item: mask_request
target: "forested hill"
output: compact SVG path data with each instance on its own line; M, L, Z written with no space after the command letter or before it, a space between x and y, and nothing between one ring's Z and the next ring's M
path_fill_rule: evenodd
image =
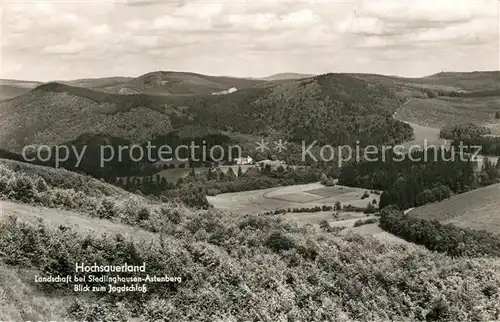
M46 144L53 145L74 140L84 134L92 134L112 136L136 142L141 142L188 127L211 131L223 131L253 135L265 136L272 132L288 140L313 140L334 145L339 144L353 144L358 140L363 144L389 144L408 140L412 135L411 127L390 117L401 102L391 93L390 89L346 74L327 74L277 85L270 83L269 87L244 89L228 95L181 95L159 96L144 94L125 95L105 93L83 88L56 83L44 84L26 94L0 104L0 147L14 151L27 144Z

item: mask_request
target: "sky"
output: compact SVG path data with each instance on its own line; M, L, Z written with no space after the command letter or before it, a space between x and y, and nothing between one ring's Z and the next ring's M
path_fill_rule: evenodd
M248 77L261 77L284 72L319 74L331 72L356 72L418 77L445 71L499 70L500 60L499 50L500 2L475 0L385 1L261 1L158 1L142 0L134 1L58 0L4 1L0 5L1 12L2 42L0 78L44 81L117 76L137 76L157 70L188 71L211 75L222 75Z

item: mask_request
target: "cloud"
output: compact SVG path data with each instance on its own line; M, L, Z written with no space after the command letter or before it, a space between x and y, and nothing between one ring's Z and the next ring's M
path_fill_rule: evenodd
M156 70L188 70L204 73L249 76L262 76L279 72L319 73L340 71L415 74L433 73L445 69L459 69L498 68L498 4L494 2L479 2L454 0L414 1L333 1L289 2L268 0L209 2L204 0L179 2L142 0L131 2L115 1L97 2L93 0L73 2L39 0L35 3L3 3L3 77L33 79L57 79L119 75L136 75Z
M48 46L44 47L43 51L52 54L56 54L69 55L76 54L82 51L86 48L86 44L82 42L74 40L72 40L69 42L64 44L60 44L52 46Z
M439 42L445 42L449 45L478 44L476 43L494 42L498 37L498 29L499 19L497 11L498 4L494 2L466 1L460 0L454 1L426 1L398 2L364 2L345 19L337 24L338 30L346 36L357 38L361 46L383 48L383 43L390 47L395 43L408 46L416 44ZM387 37L382 41L379 37Z

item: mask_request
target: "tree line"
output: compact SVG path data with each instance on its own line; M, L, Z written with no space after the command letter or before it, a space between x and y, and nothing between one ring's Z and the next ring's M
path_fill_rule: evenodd
M443 224L436 220L428 220L419 218L415 218L408 214L404 214L396 208L391 206L386 208L381 211L380 221L380 227L385 230L409 242L424 246L430 250L446 253L451 256L467 256L472 257L493 256L497 257L500 256L500 237L494 234L484 231L460 228L451 224Z
M411 159L407 156L403 161L396 161L398 156L392 151L386 151L385 156L380 155L375 162L365 161L353 161L346 164L342 167L339 176L339 184L344 185L385 191L381 194L380 209L390 205L397 205L401 210L448 198L455 193L462 193L478 187L484 186L498 182L500 177L500 169L486 159L478 175L474 173L475 164L465 156L461 158L457 156L453 157L453 151L444 149L429 149L425 151L414 151L411 155ZM427 159L424 157L427 152Z
M189 206L207 208L209 204L206 198L208 195L212 196L223 193L256 190L289 185L310 183L319 181L322 173L319 169L311 167L305 168L296 168L279 166L274 171L270 166L266 166L259 170L257 167L248 169L244 174L240 166L236 174L230 167L225 174L220 168L208 168L206 172L198 173L192 167L188 176L179 179L174 183L170 182L157 174L154 181L153 176L144 177L142 181L138 179L118 180L114 183L129 191L138 192L145 195L149 195L166 198L178 198Z

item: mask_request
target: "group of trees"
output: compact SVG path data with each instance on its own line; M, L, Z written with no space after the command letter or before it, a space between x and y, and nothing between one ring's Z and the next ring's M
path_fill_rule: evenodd
M475 124L471 122L466 123L456 124L451 124L444 127L440 130L440 138L452 140L458 139L461 140L480 137L486 135L491 134L491 130L489 128Z
M208 207L207 195L213 196L221 193L254 190L290 185L310 183L319 181L321 174L320 170L311 167L294 169L290 167L283 167L281 166L274 170L269 167L265 167L259 171L256 167L250 169L244 174L240 166L236 174L230 166L225 174L220 168L207 168L206 172L196 173L195 169L191 168L189 175L183 178L179 178L175 184L158 175L146 177L141 180L137 178L125 180L125 183L122 179L115 182L125 189L134 192L139 192L145 195L162 196L170 198L178 198L188 205L199 207Z
M451 144L454 149L458 150L462 145L464 152L469 153L475 153L480 147L480 154L488 156L500 156L500 137L494 136L479 136L475 137L457 138L452 140Z
M429 220L417 218L404 214L395 207L387 207L381 211L380 222L380 227L387 231L408 241L414 243L424 246L431 250L446 253L451 256L468 256L472 257L491 256L500 257L500 237L496 235L483 231L477 231L469 229L463 229L451 224L443 224L436 220Z
M415 195L415 191L408 185L414 182L408 183L402 176L395 182L394 186L383 192L380 199L380 205L381 209L389 205L397 205L401 209L406 209L412 207L419 206L434 202L441 201L447 199L451 196L452 192L450 188L438 182Z
M458 151L462 145L463 151L467 153L475 153L478 147L482 150L480 150L481 155L487 155L500 156L500 137L496 136L491 136L491 131L489 128L469 122L468 123L449 125L441 129L440 136L442 138L451 140L451 147Z
M149 176L159 171L154 164L162 159L176 161L187 159L190 167L197 167L209 165L222 158L222 162L229 162L229 155L233 158L239 157L237 149L231 146L231 138L226 135L215 133L198 136L181 136L176 132L172 132L166 135L160 135L147 142L136 144L130 140L102 135L84 135L62 145L70 148L67 160L65 150L58 151L59 147L52 147L51 151L41 151L40 156L34 151L27 151L27 160L34 160L29 163L49 166L53 167L58 166L73 171L110 181L117 177L134 176ZM21 155L11 154L8 159L18 159L24 160ZM175 167L173 163L164 165L163 169ZM74 151L81 152L80 161ZM178 167L185 167L187 163L180 163ZM7 153L0 151L0 156ZM211 150L214 146L221 147ZM65 160L57 160L58 157Z
M448 198L453 193L461 193L479 186L487 185L498 181L500 173L492 164L487 162L477 178L474 173L474 163L466 158L452 157L452 151L437 149L428 149L430 150L413 152L411 158L407 156L400 162L398 156L389 151L383 158L381 154L375 162L364 161L347 163L340 169L339 184L385 191L381 196L380 210L388 205L397 205L401 210Z

